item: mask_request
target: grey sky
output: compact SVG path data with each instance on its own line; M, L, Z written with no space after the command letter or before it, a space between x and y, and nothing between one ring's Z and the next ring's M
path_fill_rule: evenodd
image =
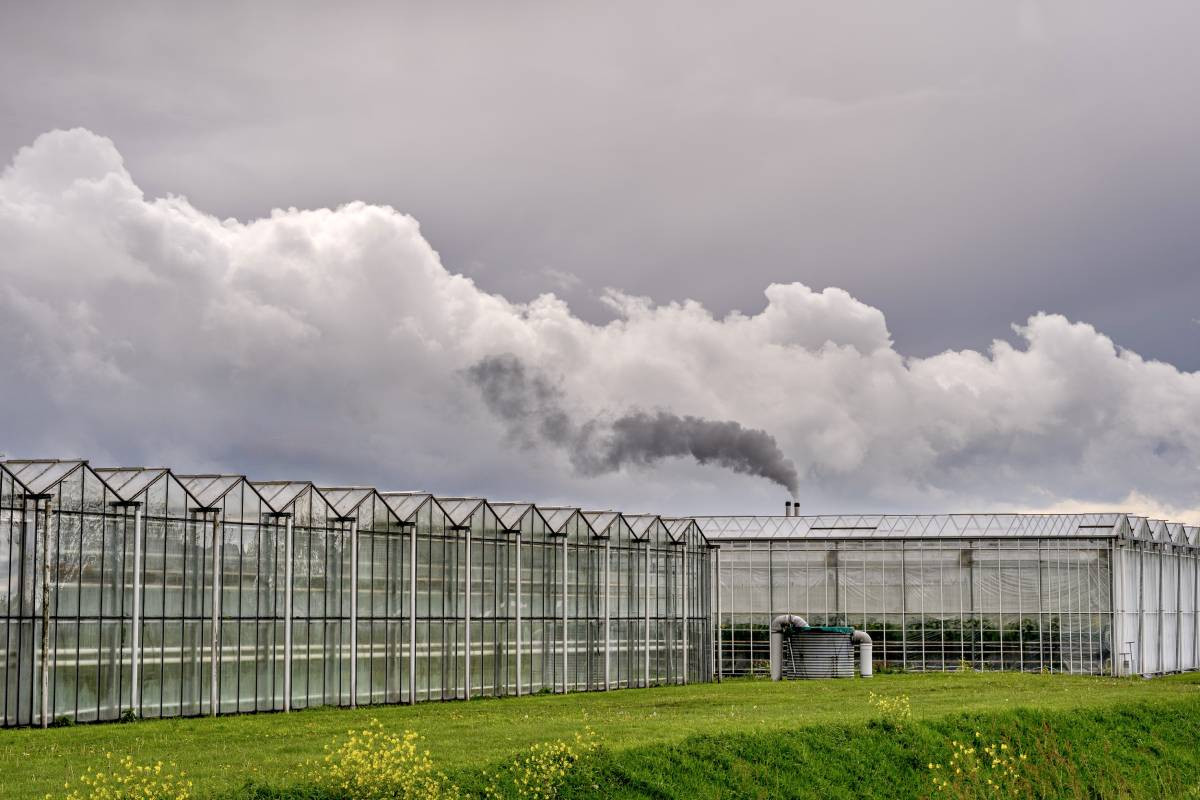
M436 5L7 4L0 27L0 342L0 420L0 449L19 456L86 456L100 463L162 463L182 467L686 513L777 511L794 474L806 510L1105 509L1200 520L1200 225L1199 6L1193 3L888 3ZM542 435L522 438L469 379L474 364L521 363L553 390L552 419L524 420ZM561 420L577 436L545 436Z
M448 266L517 301L554 289L587 319L608 318L596 295L607 285L664 301L694 297L715 311L762 309L762 287L773 280L839 286L885 311L899 350L916 355L986 344L1038 309L1093 322L1122 345L1191 370L1199 367L1200 152L1199 5L1187 2L888 2L875 3L649 4L361 4L349 9L329 4L6 4L0 34L0 151L6 157L48 129L80 125L112 138L147 194L180 193L208 212L246 219L278 207L322 207L357 199L391 205L416 217Z

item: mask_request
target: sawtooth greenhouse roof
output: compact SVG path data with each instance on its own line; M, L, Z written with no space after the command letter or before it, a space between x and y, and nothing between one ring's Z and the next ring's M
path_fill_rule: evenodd
M693 518L706 538L714 543L739 540L870 539L1065 538L1117 538L1166 544L1200 549L1200 527L1170 522L1133 514L1112 512L1083 514L987 514L764 516L703 516Z

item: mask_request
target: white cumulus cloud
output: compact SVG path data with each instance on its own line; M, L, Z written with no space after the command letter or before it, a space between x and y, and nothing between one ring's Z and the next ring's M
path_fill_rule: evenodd
M179 197L145 198L111 140L78 129L47 133L17 153L0 178L0 449L12 455L90 457L98 463L163 462L184 469L236 469L267 477L297 477L577 502L694 513L774 511L785 495L768 481L677 458L627 464L611 475L579 475L570 456L551 440L515 443L466 375L487 356L513 356L553 385L558 407L581 421L644 411L731 422L770 434L800 473L800 499L808 510L946 510L1103 507L1135 501L1144 511L1200 506L1200 377L1120 348L1090 325L1043 312L1016 326L1018 346L998 341L987 351L951 351L927 358L908 358L894 349L883 313L835 287L817 291L799 283L768 285L762 312L717 317L695 301L658 304L611 289L606 297L616 319L604 325L588 324L551 293L521 305L485 291L444 265L414 219L392 208L355 202L335 209L283 210L250 222L217 219Z

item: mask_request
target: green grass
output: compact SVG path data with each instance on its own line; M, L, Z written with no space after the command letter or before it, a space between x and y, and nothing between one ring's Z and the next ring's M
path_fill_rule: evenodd
M600 796L607 798L797 798L840 800L935 797L929 762L948 763L952 740L1007 744L1011 751L1029 756L1018 769L1029 782L1021 791L1022 797L1090 800L1094 798L1194 798L1200 796L1200 709L1191 699L1064 711L1017 710L947 718L891 728L875 724L813 726L787 731L690 737L682 742L604 752L573 774L561 794L564 800Z
M419 731L439 766L470 781L475 771L539 741L568 737L590 724L606 749L595 766L615 795L628 786L643 786L630 796L741 796L735 789L705 791L696 775L725 747L731 770L757 781L757 763L773 764L767 753L785 754L815 746L802 737L815 737L831 760L838 745L847 761L855 760L859 739L865 744L880 731L866 725L876 714L867 701L868 692L909 695L920 734L940 741L942 726L963 725L961 714L988 715L999 725L1036 725L1047 720L1072 728L1062 713L1125 714L1136 703L1159 711L1137 713L1200 717L1200 675L1176 676L1155 681L1000 673L882 675L870 680L797 681L777 683L749 680L683 687L359 709L323 709L296 713L78 726L56 730L0 730L0 797L40 798L104 760L106 752L174 763L191 776L205 797L228 793L248 781L286 786L304 761L320 756L326 743L375 717L389 728ZM677 760L679 776L672 784L696 788L691 794L653 791L632 778ZM898 746L896 736L880 736L881 756ZM1037 711L1033 716L1009 713L1020 709Z

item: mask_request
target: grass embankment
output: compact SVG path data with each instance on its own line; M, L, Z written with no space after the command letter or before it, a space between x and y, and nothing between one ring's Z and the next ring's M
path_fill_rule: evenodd
M0 731L0 796L38 799L103 761L106 753L174 763L194 780L202 797L218 797L250 781L281 787L294 781L303 762L320 757L326 744L377 717L388 729L418 731L439 767L471 786L476 770L507 759L535 742L570 738L586 725L595 730L605 750L576 777L575 796L597 784L613 796L770 796L771 787L819 787L822 796L852 796L856 787L876 787L865 796L907 796L928 785L925 765L950 736L977 723L961 721L960 714L989 715L980 725L1028 732L1046 729L1073 748L1083 781L1092 760L1175 777L1163 785L1186 785L1200 755L1176 758L1176 736L1200 742L1200 676L1187 675L1153 681L998 673L883 675L873 679L788 682L741 680L721 684L526 698L230 717L79 726L61 729ZM901 733L867 725L878 715L866 700L869 691L910 696L915 722ZM1136 763L1123 764L1129 752L1145 752ZM1175 759L1175 765L1158 766L1158 760Z
M981 778L972 784L944 770L952 785L948 791L936 792L929 763L950 764L954 739L979 747L1004 743L1012 757L1028 756L1016 766L1012 796L1023 798L1200 798L1200 703L1178 700L1083 710L1048 712L1025 709L918 722L895 729L872 724L818 726L785 731L691 737L683 742L600 753L568 778L560 798L829 798L834 800L867 798L1000 797L1011 793L988 789Z

